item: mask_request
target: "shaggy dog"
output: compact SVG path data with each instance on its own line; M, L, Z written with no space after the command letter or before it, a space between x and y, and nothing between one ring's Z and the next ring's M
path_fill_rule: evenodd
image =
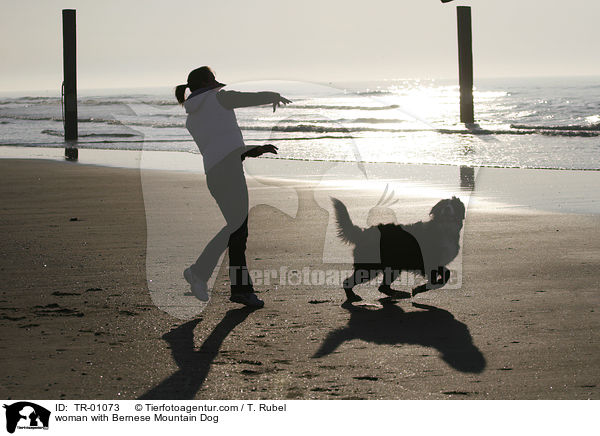
M407 293L392 290L391 285L402 271L414 271L427 278L429 282L412 290L412 295L443 286L450 279L450 272L446 267L457 255L460 249L459 238L465 216L465 207L459 198L453 197L438 202L430 211L431 220L407 225L387 224L380 224L363 229L353 224L346 207L340 200L332 198L338 226L338 235L344 242L354 245L354 273L343 282L348 302L360 301L361 297L353 292L352 287L374 279L379 273L383 273L383 281L378 291L395 298Z

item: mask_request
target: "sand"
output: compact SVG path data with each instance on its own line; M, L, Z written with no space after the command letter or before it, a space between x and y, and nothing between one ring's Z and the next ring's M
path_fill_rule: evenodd
M201 312L179 274L195 250L194 225L215 216L208 196L201 190L202 177L194 173L115 168L41 160L4 159L0 161L0 225L3 237L0 271L1 378L0 397L12 399L450 399L600 399L599 307L600 215L593 213L560 213L553 211L472 202L464 225L461 285L458 289L440 289L397 302L382 301L373 284L356 289L365 299L353 307L342 307L343 292L335 286L276 282L255 286L267 307L254 312L228 302L225 264L218 272L211 301ZM304 182L284 187L249 182L254 203L250 215L249 261L252 269L271 271L286 266L301 270L348 269L343 252L328 243L328 188ZM337 190L355 216L365 218L371 204L351 189ZM405 221L422 216L436 202L426 198L404 198ZM542 186L552 177L568 180L566 173L540 174L527 179ZM173 296L172 305L158 309L155 303L166 285ZM168 284L147 281L154 277L168 277Z

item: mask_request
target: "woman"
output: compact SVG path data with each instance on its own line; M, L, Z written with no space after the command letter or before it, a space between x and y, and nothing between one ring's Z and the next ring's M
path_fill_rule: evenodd
M248 157L257 157L265 153L277 153L277 147L270 145L246 148L233 108L272 104L273 111L282 104L287 104L292 102L275 92L247 93L221 90L225 85L217 82L213 73L209 67L203 66L189 73L187 83L176 87L175 95L179 103L184 106L188 115L186 126L196 143L203 157L207 186L218 205L226 221L226 226L211 240L195 263L184 271L184 277L190 285L193 295L204 302L209 299L207 282L225 248L229 247L229 272L231 284L231 301L258 308L263 307L265 303L255 295L247 267L245 254L248 231L248 191L241 161ZM185 99L186 88L190 88L191 94Z

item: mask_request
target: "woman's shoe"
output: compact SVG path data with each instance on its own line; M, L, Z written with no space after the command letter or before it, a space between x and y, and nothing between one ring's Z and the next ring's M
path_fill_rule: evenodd
M233 293L230 298L230 301L233 302L243 304L247 306L256 308L260 308L264 307L264 302L257 297L255 293Z
M183 275L185 279L190 285L192 294L201 301L205 302L209 300L208 287L206 281L201 279L192 272L191 267L185 269Z

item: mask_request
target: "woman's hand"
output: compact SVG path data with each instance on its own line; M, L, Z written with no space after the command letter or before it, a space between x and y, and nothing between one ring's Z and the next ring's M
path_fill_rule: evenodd
M283 104L284 106L290 103L292 103L292 101L288 99L281 96L282 95L277 94L277 96L275 100L272 104L273 106L273 112L275 112L277 107L279 107Z
M261 155L267 153L277 154L279 148L271 144L265 144L265 145L258 147L261 148Z

